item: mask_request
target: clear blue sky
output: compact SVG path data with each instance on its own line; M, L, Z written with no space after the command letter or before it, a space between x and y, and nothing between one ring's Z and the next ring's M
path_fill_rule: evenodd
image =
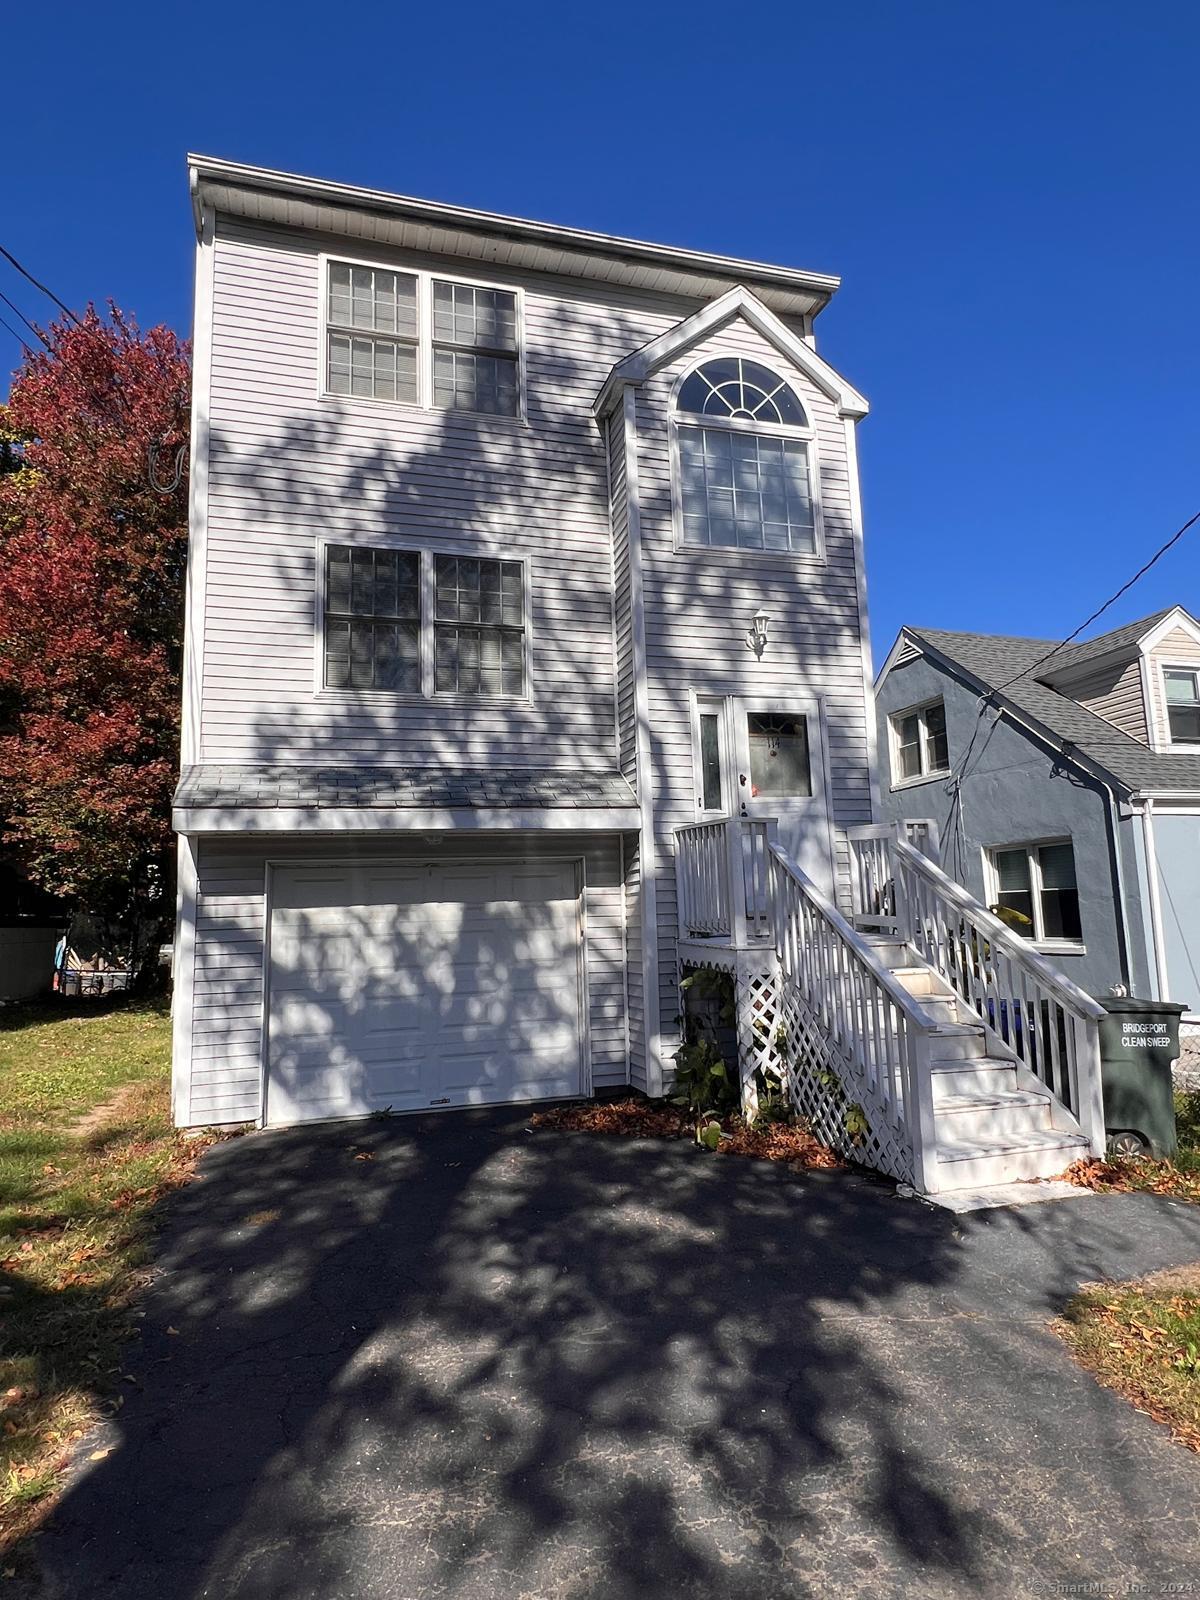
M1057 637L1071 629L1200 504L1198 342L1200 255L1196 97L1200 7L1190 0L1133 7L1115 0L1035 0L986 7L971 0L862 0L835 8L776 4L428 5L210 3L178 7L114 4L13 7L3 26L6 168L0 184L0 240L71 304L112 297L142 320L189 328L192 236L183 158L187 149L444 200L837 273L845 285L818 324L820 350L873 401L860 434L876 659L903 622ZM1175 601L1200 608L1200 527L1105 620L1109 626ZM1 262L0 289L36 317L46 306ZM0 328L0 370L9 370L20 349Z

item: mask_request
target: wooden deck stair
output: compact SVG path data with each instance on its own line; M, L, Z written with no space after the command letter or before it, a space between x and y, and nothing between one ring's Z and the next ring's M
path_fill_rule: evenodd
M988 1041L985 1028L944 980L904 942L884 936L865 937L882 962L938 1025L931 1037L930 1064L939 1192L1055 1176L1089 1152L1089 1142L1074 1119L1030 1073L1022 1084L1022 1063L1000 1043Z

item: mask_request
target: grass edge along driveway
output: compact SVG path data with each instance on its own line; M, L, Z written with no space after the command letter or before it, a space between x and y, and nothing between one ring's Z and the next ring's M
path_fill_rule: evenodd
M58 1000L0 1010L0 1552L34 1529L49 1510L78 1442L101 1414L122 1404L121 1349L135 1327L135 1300L145 1280L156 1210L162 1197L188 1180L202 1149L217 1136L185 1137L170 1122L170 1021L165 1003Z

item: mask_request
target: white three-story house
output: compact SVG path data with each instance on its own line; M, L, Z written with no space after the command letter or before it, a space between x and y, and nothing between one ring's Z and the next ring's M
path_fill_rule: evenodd
M814 323L838 286L834 277L526 221L197 157L189 166L197 237L191 551L187 606L175 1018L174 1108L180 1125L301 1120L584 1095L621 1085L660 1094L680 1040L680 970L707 963L735 974L747 1100L757 1066L776 1073L829 1139L926 1189L1060 1168L1095 1138L1091 1013L1030 951L1016 951L1032 1024L1021 1027L1010 980L961 972L948 952L965 917L926 837L877 826L856 436L867 402L817 354Z

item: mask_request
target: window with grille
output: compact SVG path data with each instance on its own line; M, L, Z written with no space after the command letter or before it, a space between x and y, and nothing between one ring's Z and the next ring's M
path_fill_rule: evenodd
M526 614L526 575L523 561L436 554L432 552L331 544L325 547L322 628L323 686L328 689L387 691L425 695L522 697L527 687Z
M817 547L816 514L808 417L796 393L784 379L761 364L739 357L712 360L690 374L680 388L677 403L679 490L683 542L687 544L769 552L814 553Z
M328 272L327 335L327 388L332 394L415 403L418 399L418 325L417 278L413 275L331 261Z
M435 556L434 680L436 693L468 695L523 695L525 691L525 615L524 570L521 562L439 555Z
M487 288L435 279L432 286L433 404L439 407L514 416L519 412L519 391L516 294Z
M419 692L421 687L420 646L421 618L420 587L420 557L417 552L329 545L326 550L326 578L324 616L324 680L326 687Z
M505 416L520 414L520 373L518 295L513 291L342 261L330 261L327 266L325 388L330 394Z

